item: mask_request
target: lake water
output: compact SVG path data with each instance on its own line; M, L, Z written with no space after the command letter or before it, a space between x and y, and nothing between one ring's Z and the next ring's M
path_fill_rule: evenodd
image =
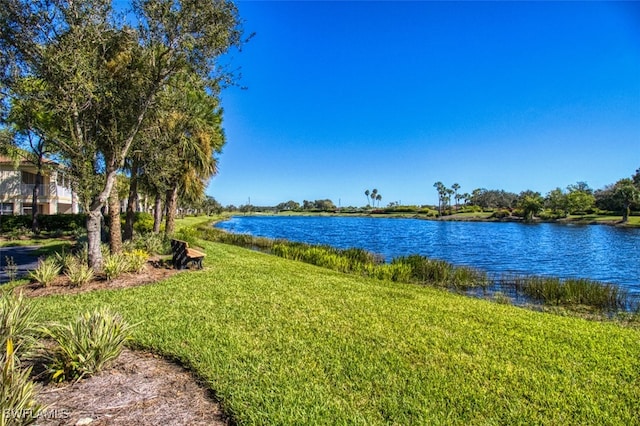
M340 248L359 247L383 256L388 261L395 257L417 254L448 261L454 264L472 266L493 273L515 273L592 279L617 284L628 289L631 294L640 295L640 229L621 228L601 225L532 224L484 222L446 222L411 219L343 217L236 216L215 226L230 232L316 244L325 244Z

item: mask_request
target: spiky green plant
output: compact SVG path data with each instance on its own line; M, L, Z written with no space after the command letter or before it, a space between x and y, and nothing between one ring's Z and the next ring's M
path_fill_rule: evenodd
M144 268L147 262L148 258L148 253L143 250L137 249L123 253L127 263L127 271L130 272L140 273Z
M39 261L38 265L35 270L29 272L29 278L37 282L45 287L49 286L61 272L61 268L53 257L48 257Z
M55 324L43 328L43 332L56 343L56 347L47 356L46 368L53 381L78 380L83 377L92 375L99 371L109 362L117 358L120 354L126 341L130 338L131 327L119 314L113 313L107 308L103 308L81 314L73 323L66 325Z
M70 252L64 250L64 249L60 252L56 252L54 255L55 260L61 268L64 273L68 271L71 264L77 264L80 260L79 258Z
M109 254L103 258L103 271L108 281L118 277L128 270L129 264L127 258L122 254Z
M93 279L95 275L94 270L85 263L81 263L77 258L76 261L68 263L67 268L65 274L69 279L72 286L81 286L87 283Z
M21 294L17 296L10 292L2 292L0 295L0 343L3 352L11 340L13 349L11 351L14 356L19 358L30 353L36 341L37 331L37 325L35 317L35 311L32 304Z
M35 401L34 383L30 380L31 368L23 369L19 368L15 350L12 339L10 337L6 342L6 348L0 357L0 426L11 425L26 425L34 423L43 407Z

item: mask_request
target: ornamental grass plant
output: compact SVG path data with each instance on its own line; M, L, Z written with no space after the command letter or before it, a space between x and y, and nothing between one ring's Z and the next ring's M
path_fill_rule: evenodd
M101 370L106 364L119 356L125 343L130 337L131 326L118 314L113 313L108 309L103 307L82 314L69 324L53 324L43 328L44 334L55 342L55 347L52 351L45 354L47 371L53 381L77 380L94 374Z

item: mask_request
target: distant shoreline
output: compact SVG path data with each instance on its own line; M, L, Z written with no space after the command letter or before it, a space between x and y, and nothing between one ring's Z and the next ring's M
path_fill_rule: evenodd
M392 218L401 218L449 222L488 222L529 224L550 223L569 225L603 225L630 228L640 228L640 216L631 216L628 222L622 223L620 217L590 215L556 219L547 219L535 218L531 221L526 221L522 218L514 216L509 216L501 218L493 217L487 213L476 213L478 214L465 213L436 217L429 216L416 213L403 213L343 212L338 211L332 212L305 212L281 211L279 212L265 212L233 213L232 216L245 216L249 215L270 216L286 216L351 217Z

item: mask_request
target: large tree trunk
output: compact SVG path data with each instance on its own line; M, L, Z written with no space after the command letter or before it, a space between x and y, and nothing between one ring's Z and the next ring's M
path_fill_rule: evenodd
M175 220L177 205L177 185L174 185L174 187L166 191L166 216L165 235L170 236L174 233L175 229Z
M124 240L131 240L133 236L134 229L133 229L135 214L137 207L137 199L138 195L137 191L138 163L137 159L134 158L131 172L130 185L127 203L124 233Z
M110 249L112 254L116 254L122 252L122 239L120 217L120 205L118 193L114 189L109 199L109 210L110 226L109 230L110 234Z
M160 191L157 191L155 196L154 211L154 222L153 233L158 234L160 231L161 226L163 209L162 208L162 197Z
M628 202L624 202L623 205L623 212L622 223L624 223L628 222L628 220L630 213L630 203Z
M95 270L99 270L102 268L103 260L100 248L101 240L101 226L102 214L100 209L96 210L91 210L88 212L86 224L87 228L88 252L88 264Z
M102 209L106 204L116 180L116 170L111 170L107 173L105 186L102 192L93 199L87 211L87 228L88 250L88 260L89 266L96 270L102 269L103 260L100 248L101 240L101 231Z

